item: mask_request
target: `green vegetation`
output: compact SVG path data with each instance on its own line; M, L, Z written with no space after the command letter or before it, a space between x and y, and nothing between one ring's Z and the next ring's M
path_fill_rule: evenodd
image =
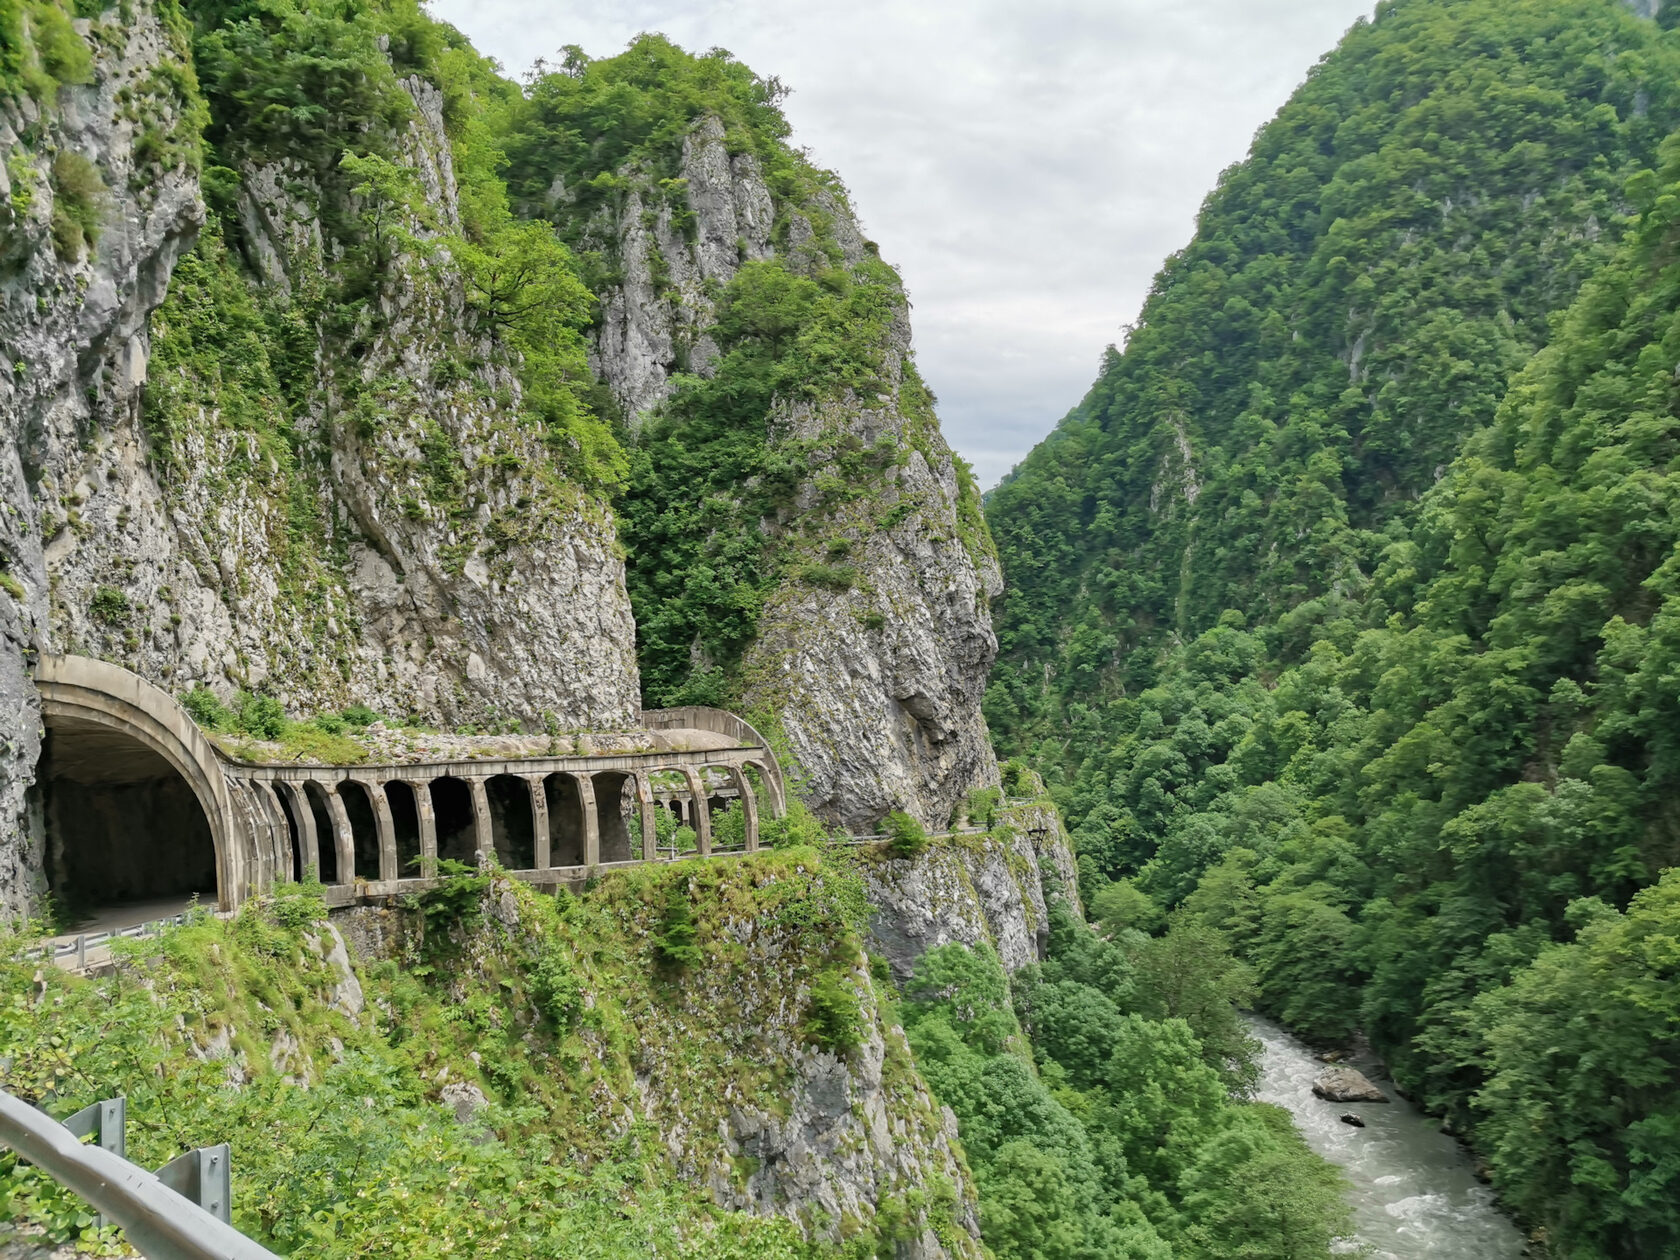
M1613 4L1399 1L1323 63L1206 204L1197 240L1165 269L1124 352L1111 354L1090 397L988 504L1013 590L1000 633L1007 657L987 704L1006 746L1037 754L1073 824L1087 904L1116 938L1169 916L1167 974L1194 974L1200 950L1232 950L1251 970L1230 986L1311 1039L1334 1043L1363 1028L1406 1088L1475 1143L1503 1197L1557 1256L1649 1256L1680 1249L1680 1171L1673 1159L1680 1066L1673 1039L1680 763L1673 720L1680 669L1679 480L1680 139L1680 37Z
M55 154L50 169L50 183L54 196L51 230L56 251L61 259L71 262L79 259L85 248L89 250L96 246L101 232L101 219L106 189L97 168L81 155L67 149Z
M649 421L632 449L629 489L621 505L621 529L631 557L628 582L637 621L644 690L655 704L727 703L739 658L753 639L762 603L779 581L789 576L837 591L851 588L857 573L850 565L796 560L798 541L766 532L764 523L784 516L824 443L770 439L773 407L798 399L817 401L837 391L876 389L881 345L901 295L896 274L873 259L851 273L830 269L821 282L795 274L779 260L746 263L720 296L714 337L724 354L711 378L683 377L663 413ZM897 456L889 450L873 457L876 478ZM821 529L821 512L800 521L807 531ZM695 669L696 645L709 668Z
M257 760L268 760L268 756L248 746L241 737L280 744L281 759L339 765L362 763L368 759L368 750L353 737L375 722L387 720L364 705L354 705L337 714L321 714L302 722L289 718L280 702L272 697L246 691L238 692L231 705L225 704L209 688L198 686L179 697L183 706L203 730L226 737L222 742L235 756L248 755Z
M0 99L26 96L43 105L53 105L60 86L91 83L94 75L90 50L71 24L71 15L55 0L0 0Z
M134 943L114 975L82 981L14 960L15 937L0 942L0 1050L9 1088L61 1115L118 1092L128 1098L129 1156L152 1167L190 1146L226 1139L234 1148L234 1224L280 1254L329 1258L374 1256L810 1258L860 1259L891 1253L895 1238L952 1227L937 1195L885 1197L880 1220L850 1223L845 1244L806 1243L792 1221L723 1211L669 1164L659 1127L681 1123L702 1166L729 1163L717 1134L734 1106L776 1111L797 1069L772 1048L785 1023L780 982L810 986L814 1005L801 1024L840 1040L878 1024L866 979L829 962L838 949L857 959L855 931L842 916L803 916L802 907L827 905L829 873L813 850L789 850L738 863L690 863L609 876L583 897L546 897L490 874L460 870L391 924L397 957L364 967L360 1013L339 1000L341 977L326 960L319 885L295 886L225 922L205 916L157 941ZM0 1216L45 1226L56 1239L94 1237L87 1208L11 1155L0 1155ZM701 963L681 985L658 978L649 937L674 886L693 898L693 943ZM777 956L775 987L741 948L743 924ZM459 1120L442 1094L446 1083L475 1086L486 1103ZM916 1110L908 1083L890 1088L896 1113L934 1133L939 1117ZM642 1097L636 1081L651 1073L656 1097ZM887 1031L891 1054L905 1056L902 1040Z
M1176 991L1161 970L1146 964L1157 944L1133 932L1121 944L1098 938L1057 903L1052 912L1050 961L1015 976L1014 994L992 949L946 945L925 953L905 991L902 1014L919 1066L942 1102L954 1109L980 1192L983 1237L1000 1260L1058 1260L1089 1256L1321 1257L1349 1224L1335 1170L1308 1151L1283 1112L1266 1105L1231 1100L1230 1079L1211 1063L1198 1029L1173 1008ZM1193 977L1229 1023L1235 1023L1222 978L1234 962L1210 955ZM1237 1074L1246 1078L1251 1048L1244 1048Z
M894 810L883 819L882 827L888 838L884 846L890 856L901 859L914 858L927 851L930 845L930 838L919 821L901 810Z
M807 176L782 143L790 131L778 107L785 91L776 79L761 79L721 49L697 58L657 35L643 35L620 56L592 61L576 47L567 47L562 65L550 71L539 61L539 74L528 94L529 105L508 144L510 183L518 200L530 210L544 210L557 175L583 214L571 220L572 231L580 231L589 212L624 191L622 168L646 166L658 181L677 177L682 145L696 121L707 116L718 117L736 144L776 164L784 185L775 191L788 196L786 185ZM682 188L662 185L665 191L681 196Z
M694 221L681 168L682 147L697 127L715 119L730 153L751 156L772 194L774 258L745 260L726 287L680 292L656 246L647 265L677 328L675 393L655 415L622 434L631 456L627 484L618 506L648 704L732 704L741 692L740 666L766 602L783 582L801 582L838 593L865 587L858 565L843 562L855 535L893 526L921 506L906 498L876 521L861 502L914 447L934 462L945 458L929 394L908 362L891 374L883 351L906 302L897 274L872 253L848 263L834 228L846 194L834 177L811 166L788 144L779 83L757 77L722 50L695 57L656 35L643 35L620 56L595 61L569 48L561 66L540 73L507 123L508 183L519 211L549 218L578 253L583 276L601 292L623 280L625 261L615 256L617 222L637 198L647 228L667 213L673 230L692 235ZM847 432L803 425L794 437L785 413L850 398L871 400L890 395L907 423L904 447L887 437L870 446ZM991 548L971 476L960 466L959 534L977 552ZM819 502L791 521L794 497L815 468ZM721 352L703 371L690 358L703 337Z
M1167 654L1238 610L1263 634L1268 653L1297 661L1319 628L1344 616L1465 436L1492 421L1510 376L1546 341L1550 318L1614 249L1625 182L1680 122L1680 42L1611 0L1409 0L1381 5L1377 21L1357 25L1256 139L1249 159L1226 173L1202 210L1196 239L1162 269L1123 353L1109 352L1090 395L989 499L989 518L1010 575L999 621L1002 662L987 705L994 732L1067 781L1089 748L1111 745L1130 726L1124 699L1167 675ZM1060 752L1063 724L1082 730L1072 751Z

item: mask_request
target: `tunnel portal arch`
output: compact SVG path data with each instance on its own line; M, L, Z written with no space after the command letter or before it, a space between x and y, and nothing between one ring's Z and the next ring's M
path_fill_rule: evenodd
M103 773L154 774L166 766L183 780L202 811L212 844L217 908L230 911L238 900L246 878L244 854L232 829L237 813L216 749L172 696L124 668L87 657L41 654L34 672L49 742L60 764L48 771L94 774L99 770L89 759L104 758Z

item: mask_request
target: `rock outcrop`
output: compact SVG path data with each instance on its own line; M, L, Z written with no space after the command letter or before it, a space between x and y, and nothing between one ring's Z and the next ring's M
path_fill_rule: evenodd
M913 374L908 302L899 291L882 353L877 393L782 404L772 418L770 441L811 453L789 510L763 526L796 556L813 520L824 520L824 545L843 548L852 580L843 592L785 574L768 596L741 668L743 705L771 719L803 773L808 800L825 820L865 830L893 808L904 808L930 826L944 826L967 791L997 782L997 767L980 707L987 673L997 651L988 606L1001 590L1001 578L974 486L939 434L931 397ZM752 152L731 152L721 122L705 117L685 140L678 177L660 183L631 169L629 190L616 212L589 224L590 241L617 260L618 283L605 291L592 362L635 428L669 396L676 372L712 373L719 351L712 337L717 296L745 262L776 256L793 270L856 266L875 256L840 192L824 186L806 206L776 198ZM904 454L877 488L838 507L829 500L843 450L877 448L877 442Z
M0 916L27 910L42 891L42 841L26 798L40 754L41 722L27 660L37 648L113 659L170 691L256 689L306 713L357 703L439 724L634 728L639 702L633 623L611 507L557 470L551 436L524 412L515 361L473 327L458 270L441 242L458 223L457 187L439 90L416 76L403 81L412 115L390 147L416 189L408 253L397 249L346 327L328 308L349 250L323 223L356 211L303 164L282 159L241 162L229 228L207 228L199 174L204 105L194 92L189 32L141 3L78 23L92 69L39 100L23 95L0 107L0 416L0 587Z
M633 627L610 509L557 473L540 424L524 417L519 376L469 317L460 276L438 241L458 220L451 150L437 88L408 77L414 116L395 149L420 191L411 250L394 250L351 328L334 328L308 296L334 284L347 248L323 224L343 191L324 187L311 170L282 159L241 165L235 238L197 254L153 322L158 358L145 425L133 408L59 448L42 488L78 504L80 530L55 519L53 637L60 649L109 656L179 691L193 684L260 689L306 711L355 703L448 725L516 720L541 728L544 711L570 726L633 726L638 703ZM254 399L229 391L199 305L207 302L217 319L260 318L304 339L314 378ZM263 281L248 298L240 297L234 255L242 250ZM249 351L272 358L278 349L266 335Z
M1076 869L1071 845L1054 806L1047 802L1008 809L992 833L941 838L919 857L878 862L865 870L873 916L869 931L870 949L887 959L898 981L907 980L924 951L953 942L970 946L984 942L995 948L1008 973L1042 960L1048 937L1048 900L1057 895L1069 898L1077 912Z
M101 19L86 83L64 84L47 100L20 97L0 104L0 151L8 156L0 182L0 489L0 569L5 576L0 593L0 918L27 909L41 890L41 835L28 819L25 797L39 757L42 721L28 663L34 650L60 644L55 615L64 549L110 525L87 502L134 469L134 442L113 438L113 426L133 432L150 351L147 317L163 298L177 260L204 220L196 173L181 164L166 168L136 158L135 144L142 131L197 134L190 103L165 87L189 56L182 40L141 0L126 20ZM114 556L101 560L100 587L122 573ZM119 604L111 597L102 605L115 615Z
M1322 1099L1335 1102L1389 1102L1386 1094L1358 1070L1344 1065L1337 1065L1329 1068L1317 1077L1312 1087L1313 1094Z
M687 864L657 878L682 880L696 909L698 958L675 976L663 972L650 945L659 932L665 897L646 895L658 882L604 884L584 910L562 910L580 923L580 936L556 935L531 891L499 879L484 891L478 917L451 932L450 984L465 994L499 976L516 975L534 947L567 954L584 1010L563 1082L591 1143L604 1148L639 1131L656 1133L672 1175L683 1184L705 1188L720 1207L792 1218L811 1234L835 1239L897 1218L894 1254L908 1260L951 1260L982 1255L975 1192L950 1111L939 1106L916 1070L903 1031L887 1020L865 965L836 963L835 922L803 926L782 920L788 897L820 896L827 871L783 860L774 873L749 863ZM836 1050L813 1045L807 1022L813 988L826 975L856 999L854 1045ZM422 930L411 911L409 928L373 924L361 913L340 922L363 961L410 955ZM472 1082L457 1082L441 1095L465 1125L474 1123Z

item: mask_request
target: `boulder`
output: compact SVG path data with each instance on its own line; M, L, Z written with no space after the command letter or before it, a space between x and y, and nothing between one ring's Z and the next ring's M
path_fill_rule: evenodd
M1352 1113L1342 1113L1339 1118L1342 1123L1355 1127L1361 1128L1366 1127L1366 1123L1359 1115Z
M1387 1096L1363 1074L1352 1068L1344 1065L1329 1068L1318 1077L1312 1087L1312 1092L1320 1098L1337 1102L1389 1102Z

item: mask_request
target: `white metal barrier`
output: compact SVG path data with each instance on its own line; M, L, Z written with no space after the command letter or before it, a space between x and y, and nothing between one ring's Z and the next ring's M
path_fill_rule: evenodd
M233 1228L230 1218L228 1152L226 1145L189 1152L153 1174L131 1163L120 1154L121 1099L99 1103L72 1118L86 1122L70 1128L7 1092L0 1090L0 1140L95 1208L104 1217L122 1227L129 1242L150 1260L277 1260L274 1254ZM86 1145L75 1130L96 1137L98 1144Z

